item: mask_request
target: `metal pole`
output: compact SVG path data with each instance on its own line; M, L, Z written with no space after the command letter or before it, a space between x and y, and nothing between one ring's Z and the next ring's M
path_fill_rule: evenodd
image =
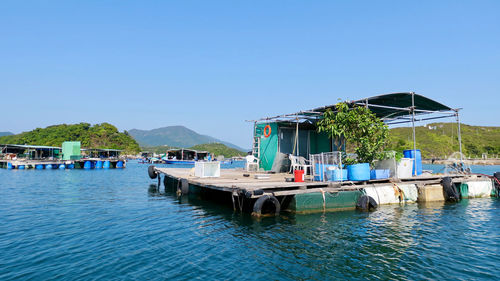
M414 167L414 176L418 175L417 174L416 163L416 142L415 123L415 113L414 92L412 92L412 120L413 138L413 148L414 152L413 156L414 162L413 169Z
M456 111L456 118L458 126L458 137L459 145L460 159L463 164L462 148L461 137L461 132L459 116L458 109Z

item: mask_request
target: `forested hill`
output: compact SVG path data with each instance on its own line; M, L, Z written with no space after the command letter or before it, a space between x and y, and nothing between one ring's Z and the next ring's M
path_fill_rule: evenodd
M455 123L433 123L426 126L416 127L416 139L417 149L420 149L424 158L446 158L452 153L459 150L458 134L457 131L458 125ZM463 152L467 157L480 158L483 152L489 155L493 155L500 154L500 127L473 126L469 125L461 124L462 146ZM394 128L390 130L388 149L400 151L413 148L412 131L412 127L406 127L402 128Z
M114 126L108 123L104 123L92 125L87 123L81 123L77 124L69 124L55 125L44 128L38 128L28 132L24 132L19 134L0 137L0 144L29 144L34 145L61 146L62 142L67 141L80 141L82 148L108 148L124 150L125 153L136 153L140 151L139 145L126 131L122 133Z
M3 136L13 135L13 133L9 132L0 132L0 137Z

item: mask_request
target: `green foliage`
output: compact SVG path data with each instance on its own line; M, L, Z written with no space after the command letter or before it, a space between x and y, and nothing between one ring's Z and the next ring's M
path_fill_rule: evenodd
M196 145L190 148L190 149L203 151L207 151L216 156L222 155L226 158L228 158L236 156L245 156L246 154L245 152L232 148L229 147L221 143L211 143L207 144L204 144Z
M367 108L358 106L351 108L344 102L336 103L336 113L328 109L317 124L318 132L326 132L329 137L335 141L337 147L345 147L346 143L353 147L354 151L358 156L358 163L372 163L385 144L388 134L388 127Z
M107 148L124 150L124 153L136 153L140 151L139 146L135 140L124 133L120 133L116 127L108 123L104 123L92 125L88 123L81 123L77 124L69 124L55 125L44 128L38 128L29 132L24 132L20 134L0 137L0 143L7 144L24 144L39 145L56 146L60 147L64 141L80 141L82 148Z
M446 158L454 152L459 151L458 132L458 128L456 123L433 123L426 126L420 126L416 127L416 143L417 149L421 149L422 157L426 159L437 158ZM463 153L468 157L476 158L480 158L483 152L491 155L496 155L500 154L500 127L495 127L473 126L461 124L462 144ZM398 151L402 151L406 149L413 149L412 127L401 127L399 128L394 128L390 130L387 148Z

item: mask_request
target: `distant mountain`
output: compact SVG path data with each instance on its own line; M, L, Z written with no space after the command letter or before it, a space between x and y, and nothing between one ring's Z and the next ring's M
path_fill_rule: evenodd
M210 136L198 134L198 133L183 126L170 126L149 130L130 129L128 132L140 145L149 147L154 146L168 145L168 146L188 148L199 144L216 143L221 143L227 146L241 151L245 151L244 149L228 142L225 142Z
M0 137L3 136L13 135L13 133L9 132L0 132Z

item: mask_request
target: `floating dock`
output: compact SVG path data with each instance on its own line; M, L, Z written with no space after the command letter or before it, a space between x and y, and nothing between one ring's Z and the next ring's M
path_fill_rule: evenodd
M0 168L24 170L25 169L35 169L39 170L48 169L100 169L126 168L126 161L119 159L91 159L69 160L36 160L20 159L18 160L0 160Z
M154 166L150 166L148 171L151 178L157 178L159 189L162 175L165 189L176 190L179 195L200 195L206 198L231 204L235 210L251 212L254 216L271 215L277 215L283 211L302 213L348 210L356 209L370 210L384 204L397 204L439 201L456 201L467 198L490 197L498 196L500 184L497 179L483 175L424 175L403 179L390 179L355 182L350 181L338 182L317 182L313 181L297 182L287 182L285 178L291 178L290 174L279 173L275 174L265 174L245 171L241 169L222 169L219 177L209 178L194 177L192 169L178 168L158 168Z

